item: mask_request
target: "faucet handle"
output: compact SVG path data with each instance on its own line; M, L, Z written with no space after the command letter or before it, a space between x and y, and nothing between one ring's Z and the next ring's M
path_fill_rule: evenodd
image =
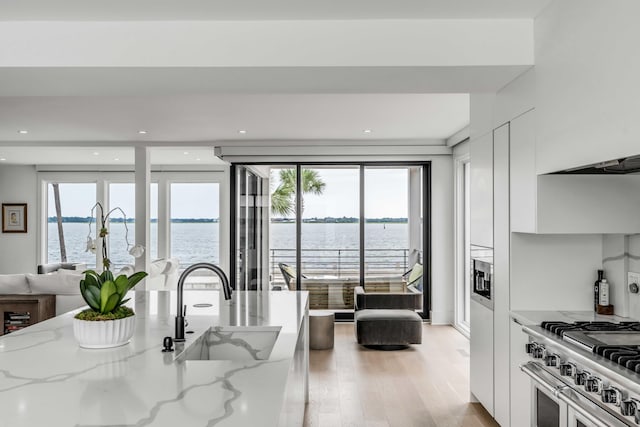
M186 317L187 307L186 303L183 307L183 312L182 316L185 317Z

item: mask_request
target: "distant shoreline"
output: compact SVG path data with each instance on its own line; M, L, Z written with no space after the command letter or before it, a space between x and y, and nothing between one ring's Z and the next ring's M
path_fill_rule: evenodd
M358 223L360 218L350 217L327 217L323 218L307 218L302 220L303 223L330 223L334 224L345 223ZM219 223L219 218L173 218L170 223ZM409 222L407 218L388 218L369 218L365 219L365 223L398 223L400 224ZM62 223L95 223L95 219L88 217L62 217ZM295 219L283 218L272 218L271 223L275 224L280 223L284 224L295 223ZM110 223L124 223L124 218L114 218L110 219ZM48 223L57 223L57 217L48 217ZM127 218L127 223L135 223L135 219L131 218ZM157 223L157 219L152 218L150 223Z

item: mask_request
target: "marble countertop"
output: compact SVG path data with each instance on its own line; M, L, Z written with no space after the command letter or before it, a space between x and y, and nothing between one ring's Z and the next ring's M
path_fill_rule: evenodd
M188 291L183 294L188 313L187 342L176 345L176 353L161 353L163 336L174 336L175 292L137 292L130 303L136 309L136 332L128 345L111 349L95 350L79 348L73 336L72 323L74 311L0 338L0 424L12 427L59 426L276 426L282 409L289 370L293 360L299 333L308 305L307 292L235 292L232 301L223 301L217 291ZM174 361L175 355L193 343L212 326L220 326L217 331L237 330L236 326L282 327L268 360ZM212 303L210 307L194 308L197 303Z
M543 321L561 321L569 323L579 321L607 321L611 322L634 321L637 319L618 316L616 315L599 315L592 311L533 311L517 310L510 312L511 317L523 325L539 325Z

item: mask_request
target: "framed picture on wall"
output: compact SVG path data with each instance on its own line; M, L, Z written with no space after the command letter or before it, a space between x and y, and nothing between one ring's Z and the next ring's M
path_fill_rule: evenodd
M27 203L2 203L2 233L27 233Z

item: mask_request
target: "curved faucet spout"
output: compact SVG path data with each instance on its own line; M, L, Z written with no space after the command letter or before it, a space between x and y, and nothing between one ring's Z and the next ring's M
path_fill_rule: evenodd
M189 275L194 271L200 269L206 269L212 271L220 278L225 300L230 300L233 292L229 282L228 278L222 269L218 266L211 263L196 263L185 269L178 279L177 290L177 313L175 323L175 337L174 341L184 341L184 324L183 299L184 282Z

